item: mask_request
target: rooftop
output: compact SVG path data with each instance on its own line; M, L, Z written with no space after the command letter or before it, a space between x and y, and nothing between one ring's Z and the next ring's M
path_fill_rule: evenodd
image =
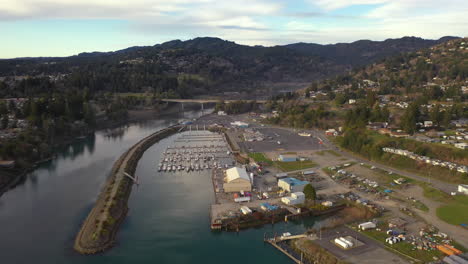
M308 181L302 181L295 178L293 178L289 177L289 178L280 179L279 181L283 181L289 184L290 185L305 185L309 183Z

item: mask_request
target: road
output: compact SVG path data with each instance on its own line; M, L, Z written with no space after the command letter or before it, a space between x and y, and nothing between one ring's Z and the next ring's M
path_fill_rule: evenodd
M350 159L353 159L361 163L366 163L378 168L388 171L391 171L397 174L416 180L423 182L429 182L433 187L438 189L448 194L457 190L457 184L448 183L439 180L421 176L416 174L396 169L392 167L387 166L383 164L372 161L356 155L347 151L345 151L338 147L328 140L324 133L317 131L312 131L315 137L319 138L323 141L323 145L328 148L333 150Z
M306 130L314 137L323 142L323 144L320 144L320 149L329 149L333 150L337 152L346 158L355 160L360 163L366 163L376 167L387 171L391 171L400 175L416 180L423 182L427 182L431 184L435 188L440 190L448 194L452 192L457 191L458 184L449 183L415 174L410 172L404 171L391 167L385 165L380 163L374 162L352 153L341 149L332 142L328 140L324 132L316 130ZM296 129L269 125L267 126L257 126L257 128L262 129L273 128L278 129L282 129L297 132Z

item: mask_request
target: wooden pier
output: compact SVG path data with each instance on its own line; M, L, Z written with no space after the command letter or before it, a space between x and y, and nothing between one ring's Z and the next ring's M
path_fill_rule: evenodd
M304 262L303 261L298 259L285 250L279 245L278 244L275 239L267 239L264 241L270 244L274 247L276 248L287 256L296 263L299 264L304 264ZM301 253L301 257L302 259L302 255Z

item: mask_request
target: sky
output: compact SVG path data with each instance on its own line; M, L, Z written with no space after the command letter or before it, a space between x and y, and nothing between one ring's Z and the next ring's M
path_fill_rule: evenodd
M301 42L326 44L342 42L351 42L362 39L381 40L406 36L415 36L430 39L436 39L447 35L464 37L468 35L468 0L228 0L32 0L0 0L0 58L51 56L71 56L82 52L103 51L112 51L134 46L142 46L153 45L175 39L186 40L203 36L217 37L241 44L270 46Z

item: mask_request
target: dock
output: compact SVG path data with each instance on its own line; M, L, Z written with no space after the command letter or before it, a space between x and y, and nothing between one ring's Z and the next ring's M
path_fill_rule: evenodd
M293 251L285 242L285 241L308 237L304 234L300 234L300 235L289 236L283 237L283 236L271 238L264 238L264 242L265 242L271 245L287 256L296 263L299 264L310 264L310 261L306 260L304 260L302 252L299 256L299 253Z

